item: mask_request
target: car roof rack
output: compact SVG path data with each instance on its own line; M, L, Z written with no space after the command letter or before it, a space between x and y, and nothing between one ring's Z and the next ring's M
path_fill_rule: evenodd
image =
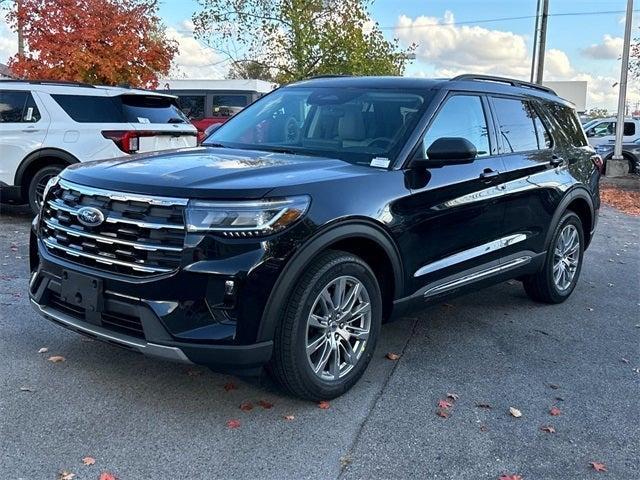
M71 86L75 86L89 88L95 88L95 86L90 84L79 82L70 81L54 80L38 80L16 79L0 79L0 82L13 83L24 83L38 85L48 85Z
M503 83L518 87L529 88L538 90L555 95L558 95L554 90L548 87L534 83L510 78L496 76L476 74L462 74L464 75L459 75L451 79L451 81L467 80L470 81L485 81L490 82Z

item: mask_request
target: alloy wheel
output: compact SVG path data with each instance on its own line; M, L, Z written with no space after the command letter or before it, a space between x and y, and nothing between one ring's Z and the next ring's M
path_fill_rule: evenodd
M553 270L553 278L556 288L560 291L565 291L571 286L578 268L580 257L580 239L577 228L573 224L568 224L561 231L557 239L554 251Z
M306 337L306 350L307 358L316 376L326 381L334 381L344 377L357 365L365 350L371 327L371 307L369 294L361 281L351 276L340 276L327 284L316 297L307 320Z

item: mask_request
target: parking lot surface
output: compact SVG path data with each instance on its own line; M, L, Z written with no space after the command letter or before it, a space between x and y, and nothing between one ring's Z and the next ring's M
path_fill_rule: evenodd
M639 478L640 466L640 237L640 219L604 207L596 237L586 255L581 279L572 297L560 306L533 304L515 280L456 299L384 326L375 358L361 381L346 395L330 402L329 408L287 397L267 377L246 380L212 373L206 369L162 362L84 338L39 318L29 306L27 291L29 217L22 208L3 208L0 222L0 477L4 479L58 479L60 472L74 473L76 479L95 479L107 471L122 480L159 478L174 479L235 478L297 479L368 478L496 479L503 474L521 475L524 480L543 479ZM608 472L597 473L589 462L604 463ZM389 351L401 355L396 361L384 357ZM47 358L60 355L66 360L55 364ZM83 465L84 456L95 459L94 465ZM239 420L238 428L228 428L229 420ZM510 414L511 406L521 412L519 419ZM440 399L447 405L437 415Z

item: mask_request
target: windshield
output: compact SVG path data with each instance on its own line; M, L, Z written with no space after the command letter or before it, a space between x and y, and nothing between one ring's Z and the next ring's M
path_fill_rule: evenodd
M430 92L418 91L352 88L314 87L291 87L278 90L258 101L227 122L205 141L203 145L220 145L225 147L304 154L338 158L352 163L369 164L373 158L392 159L398 152L415 126L428 103Z

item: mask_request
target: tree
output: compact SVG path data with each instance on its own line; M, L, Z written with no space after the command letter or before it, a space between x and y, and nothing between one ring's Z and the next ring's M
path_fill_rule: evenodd
M592 108L587 112L587 116L593 118L604 118L610 116L608 110L605 108Z
M158 16L156 0L22 0L20 9L14 9L7 14L9 22L15 30L21 22L27 47L24 55L16 55L10 59L9 66L16 75L22 78L79 81L94 84L127 84L138 87L156 87L158 75L166 75L177 50L176 42L167 38Z
M415 46L402 50L397 39L390 41L384 37L378 24L370 20L368 8L373 0L199 0L203 10L194 15L195 33L199 39L211 42L213 46L228 56L233 65L243 62L250 61L274 73L276 81L284 83L322 74L384 75L401 75Z
M275 81L275 79L270 68L262 64L262 63L250 60L238 61L233 62L226 76L229 79L258 79L268 81Z

